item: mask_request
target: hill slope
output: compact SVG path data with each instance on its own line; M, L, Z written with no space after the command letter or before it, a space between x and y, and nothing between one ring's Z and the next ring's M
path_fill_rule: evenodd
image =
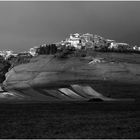
M140 70L139 59L135 59L140 57L137 55L123 54L125 55L119 54L115 55L111 53L105 54L101 53L101 54L98 53L93 55L96 57L91 56L87 57L82 57L68 56L67 58L63 58L57 57L53 55L42 55L32 58L29 63L16 66L12 69L6 74L6 79L3 83L4 89L8 91L19 91L23 94L28 94L30 96L37 96L33 90L28 90L27 93L25 91L25 89L38 88L48 90L64 88L69 87L76 84L81 85L91 85L94 89L94 85L98 85L96 89L100 91L100 88L108 82L111 88L118 86L127 86L139 86L140 78ZM44 94L36 98L41 97L41 99L44 99ZM104 91L103 90L101 94L109 94Z

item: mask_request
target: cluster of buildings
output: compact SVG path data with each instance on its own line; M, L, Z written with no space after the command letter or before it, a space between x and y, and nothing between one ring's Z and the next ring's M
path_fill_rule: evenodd
M19 52L21 53L15 53L14 51L10 50L8 50L0 51L0 56L4 58L6 60L11 57L31 57L36 56L40 54L55 54L57 50L57 46L54 44L43 44L39 46L35 46L29 49L29 51Z
M11 50L3 50L5 51L0 51L0 56L4 58L6 60L11 57L25 56L31 56L33 55L29 52L26 52L26 51L18 53L18 54Z
M69 38L67 38L64 40L58 43L58 45L63 45L67 47L68 46L72 46L76 48L76 49L87 48L85 49L90 48L92 48L94 50L99 50L105 48L105 47L109 49L116 48L118 48L120 45L127 46L129 45L126 43L117 43L116 41L108 39L106 39L100 36L96 35L93 36L93 34L85 33L87 34L80 34L76 33L74 34L70 34Z
M8 59L11 55L16 57L18 55L16 54L11 50L6 50L4 51L0 51L0 56L4 58L4 59Z
M75 49L80 49L84 48L86 49L91 48L96 51L96 50L113 51L140 51L140 47L136 46L130 46L129 44L125 43L121 43L117 42L114 40L106 39L98 35L88 34L90 33L82 34L77 33L73 34L70 34L70 36L64 40L56 44L59 46L60 45L67 47L71 46L77 48Z
M75 47L77 49L81 49L86 46L90 48L93 48L93 35L88 33L84 34L80 34L76 33L74 34L70 34L69 38L66 38L66 39L62 41L57 43L57 46L62 45L67 47L70 46Z
M16 57L19 56L35 56L41 54L52 54L56 53L59 48L68 48L72 47L75 49L91 49L96 51L100 50L107 51L129 51L140 52L140 47L136 46L130 46L129 44L125 43L119 43L114 40L106 39L98 35L94 35L89 33L84 34L74 33L76 34L71 34L64 40L60 42L53 44L44 44L39 46L35 46L29 49L29 51L21 52L17 54L10 50L4 51L0 51L0 56L1 56L5 59L7 59L12 56Z

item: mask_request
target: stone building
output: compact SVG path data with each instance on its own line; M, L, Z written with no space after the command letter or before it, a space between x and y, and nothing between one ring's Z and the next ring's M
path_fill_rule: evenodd
M88 33L84 34L74 33L76 34L70 34L69 38L65 38L67 39L63 41L62 40L60 44L63 45L67 46L65 47L70 46L75 47L77 49L88 48L92 48L93 46L93 35Z
M32 56L36 56L37 54L37 49L39 49L39 47L37 46L32 47L34 48L30 48L29 52Z

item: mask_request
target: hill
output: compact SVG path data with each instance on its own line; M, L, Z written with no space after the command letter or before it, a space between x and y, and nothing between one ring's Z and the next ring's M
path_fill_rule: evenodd
M4 89L8 91L21 91L18 93L32 96L36 96L36 98L45 99L44 95L38 96L35 91L45 89L48 93L52 89L57 89L65 87L69 87L76 84L85 85L89 85L104 95L115 97L134 97L137 93L137 97L140 97L138 93L140 91L139 86L140 79L140 75L139 54L122 54L116 53L118 54L110 53L94 53L93 55L82 57L73 56L73 54L67 55L67 57L62 57L54 55L41 55L31 58L29 63L23 64L18 65L11 69L6 75L6 79L3 83ZM117 93L116 89L122 93L122 95ZM37 90L28 90L32 88ZM25 88L26 90L28 92L25 92ZM43 92L40 91L42 95Z

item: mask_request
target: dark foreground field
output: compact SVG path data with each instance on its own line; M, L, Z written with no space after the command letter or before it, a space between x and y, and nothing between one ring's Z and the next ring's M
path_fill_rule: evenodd
M87 102L89 103L25 103L15 104L11 103L7 104L1 103L0 106L0 138L140 138L140 102L127 102L109 103L99 102L93 103Z

